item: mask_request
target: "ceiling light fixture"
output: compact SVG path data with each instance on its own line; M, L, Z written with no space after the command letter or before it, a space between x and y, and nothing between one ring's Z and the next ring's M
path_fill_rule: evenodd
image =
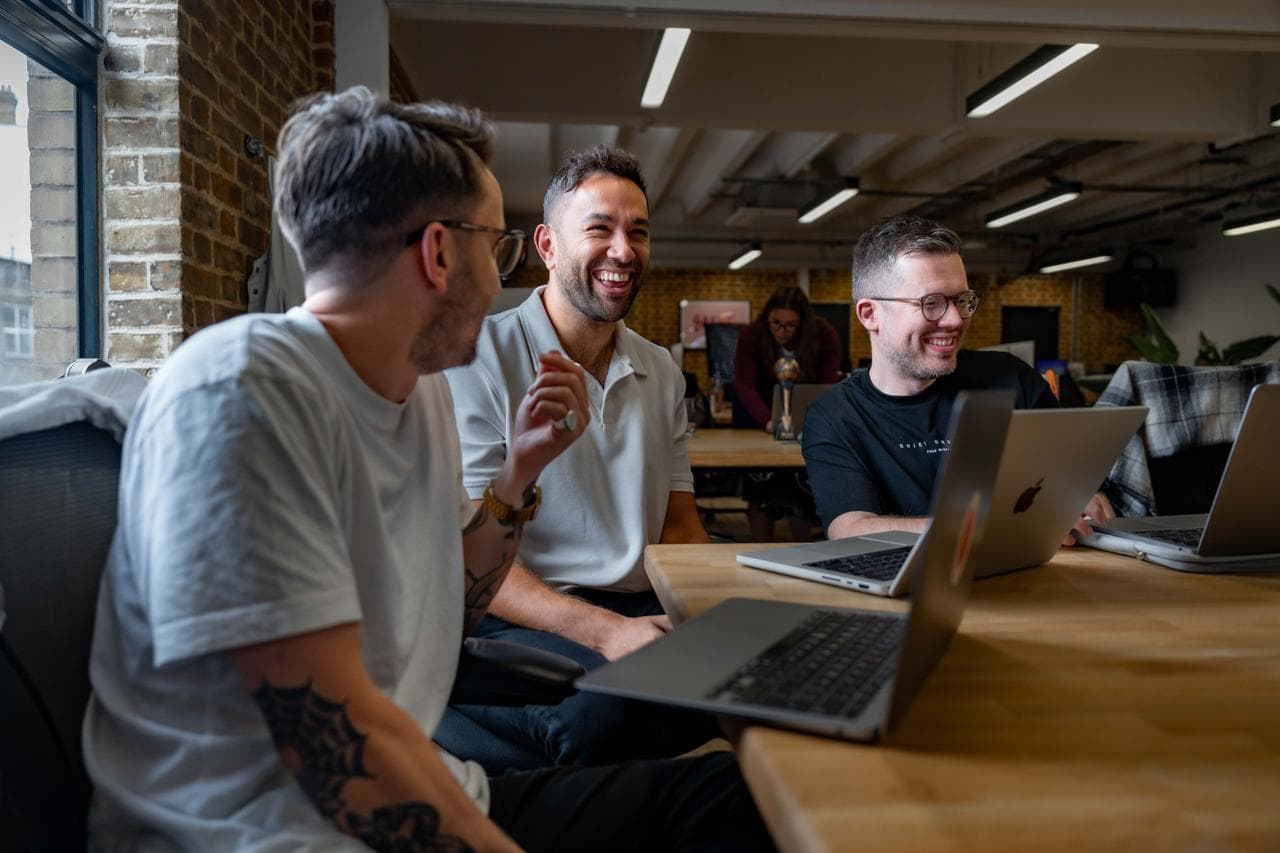
M1066 261L1040 267L1039 272L1045 274L1049 274L1103 264L1111 261L1114 257L1108 253Z
M1224 236L1239 236L1273 228L1280 227L1280 210L1274 210L1239 219L1224 221L1222 232Z
M1081 43L1073 45L1043 45L980 88L966 99L966 112L968 117L977 118L989 115L1066 68L1098 48L1097 44Z
M728 267L731 270L737 270L746 266L761 256L762 252L761 243L757 242L752 242L748 248L744 250L729 262Z
M1280 103L1276 103L1271 106L1270 111L1270 127L1280 127Z
M656 108L662 105L691 32L689 28L666 28L658 48L641 100L641 108Z
M1082 193L1082 185L1078 182L1063 182L1052 187L1044 192L1018 203L991 213L985 221L986 227L993 229L1034 216L1072 201Z
M859 182L857 178L851 177L844 179L842 183L829 194L800 210L798 220L799 224L808 224L813 223L844 203L851 199L859 193Z

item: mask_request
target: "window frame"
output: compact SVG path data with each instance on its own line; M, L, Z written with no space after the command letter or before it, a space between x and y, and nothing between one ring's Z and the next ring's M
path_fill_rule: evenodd
M103 321L102 314L99 199L100 187L98 78L99 60L105 41L103 35L90 24L97 19L96 0L72 0L70 9L49 0L0 0L0 38L28 57L69 82L75 90L76 186L77 208L76 238L77 262L77 331L79 358L97 358L102 356Z
M29 360L34 358L34 326L31 306L18 303L7 303L0 303L0 350L7 359ZM18 341L26 341L27 351L9 350L9 338L11 334ZM12 325L7 315L10 311L13 315Z

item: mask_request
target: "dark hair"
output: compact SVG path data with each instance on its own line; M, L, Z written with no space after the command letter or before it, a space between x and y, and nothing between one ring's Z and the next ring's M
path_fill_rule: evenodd
M647 198L647 190L639 162L635 156L624 150L613 146L599 145L592 148L571 154L551 179L544 196L543 207L543 222L550 224L556 206L564 195L574 191L588 178L596 174L608 174L633 182Z
M481 167L492 156L493 128L478 111L443 102L396 104L359 85L338 94L322 94L300 101L279 134L275 203L282 227L299 253L305 272L332 267L370 272L375 265L387 263L401 246L405 234L432 218L454 215L480 194Z
M962 242L957 233L932 220L910 215L901 215L883 220L870 228L860 236L853 252L852 285L852 296L855 303L882 288L900 256L915 254L962 254Z
M753 331L760 341L758 366L763 375L772 375L774 363L781 355L780 348L770 332L770 313L779 309L794 311L799 315L799 325L796 330L791 349L796 352L796 358L800 366L799 381L817 381L818 355L821 343L820 325L823 321L817 317L808 298L802 289L796 286L782 286L773 292L753 322Z

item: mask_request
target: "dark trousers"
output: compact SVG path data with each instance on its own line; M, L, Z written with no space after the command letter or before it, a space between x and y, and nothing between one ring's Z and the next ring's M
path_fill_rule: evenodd
M432 739L456 757L477 762L491 775L511 769L527 770L552 766L613 764L633 759L667 757L681 754L721 734L713 716L674 710L663 706L580 692L556 705L505 706L449 705ZM547 650L573 659L590 671L606 662L602 655L562 636L528 629L491 616L484 618L473 636L499 639ZM626 616L662 614L661 607L652 593L612 593L594 590L578 590L573 594Z
M490 818L524 848L533 851L695 851L699 853L769 851L774 848L732 754L722 752L684 759L634 761L607 767L562 767L504 774L490 779Z

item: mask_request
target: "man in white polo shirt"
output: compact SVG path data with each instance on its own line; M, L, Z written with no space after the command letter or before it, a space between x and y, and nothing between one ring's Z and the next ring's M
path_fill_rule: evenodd
M476 499L506 459L515 413L538 368L538 352L559 349L584 368L592 422L582 437L542 473L543 513L526 527L515 564L477 633L545 648L574 658L590 669L648 643L670 629L643 570L643 549L652 542L708 542L696 511L685 441L684 376L667 351L628 329L622 321L638 293L649 258L650 229L644 183L637 160L622 150L603 146L571 156L550 182L534 243L549 271L549 281L520 306L485 320L473 364L448 372L463 451L464 487ZM435 737L443 746L490 769L607 762L681 751L715 734L715 727L705 718L583 694L554 707L522 708L450 707Z

